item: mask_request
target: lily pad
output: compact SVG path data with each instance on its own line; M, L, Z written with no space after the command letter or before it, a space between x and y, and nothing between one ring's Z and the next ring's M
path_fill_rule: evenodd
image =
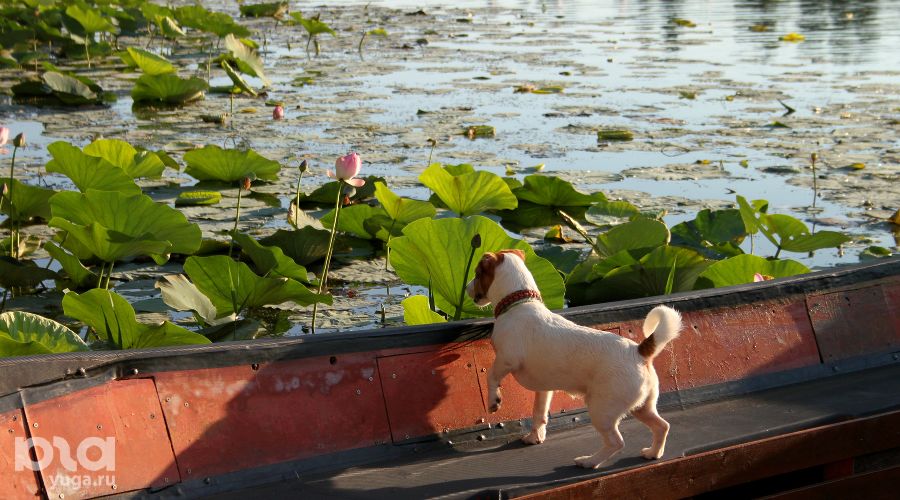
M58 277L57 273L53 271L39 267L33 261L27 260L18 260L8 256L0 256L0 286L7 289L24 287L31 288L38 285L45 280L54 279Z
M126 65L132 68L138 69L143 73L149 75L171 74L176 72L175 66L165 58L154 53L139 48L129 47L118 55Z
M233 236L235 241L252 260L257 272L265 276L279 276L292 279L301 283L309 284L308 271L289 257L277 246L264 246L251 236L241 233L234 233Z
M155 287L159 289L165 304L178 311L192 311L199 322L209 325L216 325L228 323L234 321L237 316L231 315L220 319L216 319L218 315L215 307L208 297L203 293L183 275L165 275L162 281L156 282Z
M404 236L392 239L390 245L390 263L398 274L406 283L430 287L434 294L436 306L453 317L460 307L460 294L463 286L474 277L475 265L471 265L468 276L463 275L472 249L471 240L477 233L481 238L481 246L475 250L473 262L477 263L485 252L517 248L526 253L526 264L532 273L548 307L562 308L565 289L562 278L550 262L536 255L527 241L512 239L498 223L481 216L472 216L466 218L420 219L408 225L403 231ZM468 295L463 295L462 317L479 317L491 315L491 310L477 307Z
M201 237L200 227L189 222L181 212L163 204L157 203L145 195L130 196L119 192L90 190L86 193L60 192L50 200L53 216L48 225L68 231L69 236L88 249L96 256L105 262L127 259L142 255L149 255L162 262L166 260L165 255L172 253L191 254L199 249Z
M249 4L245 4L238 6L242 17L251 17L256 18L265 17L282 18L288 11L288 2L267 2L269 3Z
M518 204L517 199L502 178L490 172L483 171L469 172L458 175L454 175L438 164L433 164L420 175L419 181L433 191L448 208L463 217L489 210L515 209Z
M280 163L266 158L251 150L223 149L213 144L185 153L183 157L187 165L185 173L199 180L212 180L232 183L247 177L269 181L276 181L281 167Z
M759 274L776 278L785 277L808 273L810 270L804 265L796 261L784 259L778 260L771 260L753 255L739 255L712 263L699 277L695 288L714 288L754 282L754 275Z
M284 253L300 265L306 266L324 258L326 254L330 237L330 231L309 226L305 226L293 231L279 230L270 236L260 240L260 244L281 248ZM347 250L346 245L342 245L339 237L336 241L335 252Z
M98 139L83 148L83 152L91 156L102 158L114 166L121 168L132 178L151 178L156 179L160 178L165 168L165 164L155 153L148 151L139 151L131 145L124 141L116 139Z
M5 184L10 188L6 193L11 193L12 203L9 194L0 198L0 212L9 215L18 222L24 222L34 217L38 217L48 221L50 217L50 210L49 199L57 192L52 190L24 184L15 179L0 179L0 184Z
M672 245L692 247L711 258L719 259L739 255L743 253L739 246L748 234L739 210L731 209L713 211L705 209L700 211L693 220L680 223L672 228Z
M179 194L175 201L175 206L201 206L218 204L221 201L222 197L221 193L217 191L187 191Z
M77 106L89 104L95 104L100 102L99 96L87 85L74 77L53 71L47 71L41 76L41 80L26 80L13 86L11 90L16 98L53 98L63 105Z
M263 69L263 64L257 52L249 47L233 35L229 34L224 38L224 46L230 53L240 71L246 74L260 78L266 87L271 86L271 81L267 78Z
M208 84L202 79L194 77L183 79L174 74L163 74L155 75L143 74L135 83L131 95L135 103L158 103L174 105L180 105L203 97L203 92L208 89Z
M102 289L94 289L79 295L74 292L69 292L63 297L62 304L65 314L86 324L103 340L115 349L147 348L174 345L189 345L211 343L207 338L166 321L158 325L147 325L137 322L133 308L126 300L114 292Z
M664 223L656 220L641 217L615 227L597 237L596 246L600 253L601 257L609 257L621 251L630 251L635 258L639 258L657 247L668 244L670 237L670 232Z
M32 313L19 311L12 311L0 314L0 338L30 345L33 354L42 353L54 353L88 351L88 346L77 334L65 326L55 321ZM10 356L9 352L4 352L3 345L0 345L0 356ZM12 355L23 355L23 351Z
M246 28L235 22L232 17L224 13L210 11L200 5L189 5L177 7L173 12L176 18L183 26L202 31L214 34L220 38L230 34L240 37L250 36L250 31Z
M408 325L421 325L437 323L445 323L447 320L439 314L431 310L429 306L428 297L421 295L414 295L405 299L401 302L404 313L404 322Z
M106 191L118 191L128 194L139 194L141 190L123 169L115 167L104 159L86 154L76 147L66 142L58 141L48 145L48 150L53 158L45 167L48 172L61 173L69 177L79 190L84 191L91 189Z
M219 63L225 71L227 75L232 81L235 87L241 91L253 97L258 95L254 88L239 75L228 61L223 60Z
M258 277L245 263L237 262L226 256L210 256L208 257L189 257L184 266L185 272L198 289L212 301L219 317L249 309L291 301L303 306L319 303L332 304L331 295L314 293L298 282L287 278Z
M632 141L634 138L634 134L631 130L625 129L602 129L597 131L597 135L598 141Z
M44 244L44 248L51 257L59 262L63 270L68 277L68 284L70 288L74 288L81 289L96 285L97 281L97 276L83 265L75 255L71 254L53 242L49 241Z

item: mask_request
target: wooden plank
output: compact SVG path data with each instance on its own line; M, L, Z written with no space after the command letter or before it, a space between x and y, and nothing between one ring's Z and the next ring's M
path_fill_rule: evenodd
M778 500L807 500L863 498L867 500L892 500L898 497L897 487L900 483L900 465L891 468L865 473L853 475L765 497L765 499Z
M809 313L823 361L828 362L866 354L885 352L900 348L900 332L896 331L883 287L878 285L868 287L826 294L810 295L807 299Z
M774 299L760 303L747 305L737 308L720 308L683 314L684 328L680 337L672 342L677 383L680 390L741 379L747 377L819 364L820 360L815 338L808 317L805 302L801 299Z
M413 438L436 434L449 430L471 427L483 423L482 419L486 413L484 402L478 382L473 351L469 345L453 345L447 349L377 358L393 442L400 442Z
M33 499L40 494L41 488L39 484L37 472L30 468L31 457L18 453L24 450L28 437L24 423L24 412L20 409L15 409L7 412L0 413L0 493L4 499L14 500L23 499Z
M554 489L525 496L530 499L573 499L593 497L612 498L651 498L655 500L687 497L789 472L839 461L846 458L893 448L900 446L900 411L796 432L628 470Z
M310 358L264 364L252 364L223 368L165 372L154 374L182 478L187 480L356 448L367 447L385 443L390 439L380 380L373 355L363 353Z
M154 383L149 379L133 379L112 382L41 402L25 405L29 433L34 441L41 478L49 498L89 498L151 487L160 487L179 482L179 477Z

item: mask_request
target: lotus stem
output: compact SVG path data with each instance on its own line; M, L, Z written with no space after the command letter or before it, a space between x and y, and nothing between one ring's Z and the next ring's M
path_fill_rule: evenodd
M234 94L233 90L229 93L230 101L229 124L232 131L234 128Z
M15 259L18 259L18 243L19 235L13 202L14 178L14 172L15 160L18 147L14 142L13 152L11 158L11 162L9 178L10 178L7 195L9 206L10 240L11 247L10 250L10 256Z
M98 274L98 281L96 287L97 288L101 288L102 283L103 273L106 264L105 262L101 262L100 266L100 270Z
M295 201L295 227L298 227L299 223L299 216L300 210L299 206L301 190L301 184L304 173L308 170L308 164L307 160L302 160L299 169L299 175L296 188Z
M85 53L87 61L88 67L89 70L91 67L91 61L89 49L89 37L85 37Z
M590 237L581 225L565 212L561 210L557 210L557 212L566 224L569 227L581 235L584 239L598 255L603 255L596 243L596 241Z
M431 149L430 149L428 162L426 166L426 168L431 165L433 153L436 146L436 140L432 139L428 139L431 144Z
M339 180L336 203L335 204L335 214L332 226L330 238L323 269L317 293L321 295L326 288L329 269L333 253L334 245L336 237L336 232L341 206L343 191L343 181ZM315 326L318 306L318 302L314 303L311 326L311 333L315 334Z
M361 60L363 60L363 44L369 32L365 31L364 31L360 39L358 46L358 52Z
M468 259L463 277L463 283L453 320L458 321L461 317L466 291L467 283L467 279L476 250L481 246L481 239L480 234L476 234L471 241L471 251Z
M111 262L110 263L109 268L106 275L105 289L109 291L109 287L112 271L113 273L114 262L115 261Z
M234 234L237 233L241 207L242 193L245 184L242 180L242 183L239 187L237 202L235 221L230 241L229 242L228 256L231 257L234 243ZM249 181L246 183L249 184Z
M317 36L313 41L313 45L314 43L316 57L319 57L320 53L320 47L319 42Z
M308 40L306 46L306 53L309 60L311 58L309 52L309 47L313 37L310 33L308 36Z

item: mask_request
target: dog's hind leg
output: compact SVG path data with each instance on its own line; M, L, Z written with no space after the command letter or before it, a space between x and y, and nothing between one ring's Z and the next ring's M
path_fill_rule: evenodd
M665 447L668 432L670 428L670 424L660 416L657 411L656 405L658 393L655 389L647 399L643 406L632 411L632 415L638 420L648 426L652 433L653 439L651 446L642 450L642 456L647 459L658 459L663 455Z
M588 403L589 410L593 425L600 434L605 446L595 454L587 456L578 457L574 460L578 466L591 469L597 468L621 450L624 446L624 441L618 429L619 420L621 419L621 415L614 415L609 413L608 410L604 413L603 408ZM604 403L607 401L601 401L598 403Z
M546 429L548 422L548 413L553 394L553 391L536 391L534 403L533 414L532 431L527 435L522 438L522 441L528 444L541 444L546 438Z
M488 411L491 413L498 411L502 401L500 386L501 380L512 371L514 367L510 364L498 357L494 362L488 373Z

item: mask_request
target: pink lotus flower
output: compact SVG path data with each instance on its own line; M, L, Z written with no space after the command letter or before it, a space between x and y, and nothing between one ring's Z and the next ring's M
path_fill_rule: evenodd
M8 151L4 147L7 143L9 138L10 130L9 128L0 126L0 153L5 153Z
M772 276L768 275L764 275L760 273L755 273L753 278L754 282L760 282L765 281L772 280L775 278Z
M276 105L273 110L273 119L276 120L280 120L284 118L285 114L283 106L280 105Z
M327 176L340 180L355 187L362 187L365 183L365 179L358 179L354 178L361 171L361 160L359 154L352 152L340 157L335 161L335 171L327 170Z

